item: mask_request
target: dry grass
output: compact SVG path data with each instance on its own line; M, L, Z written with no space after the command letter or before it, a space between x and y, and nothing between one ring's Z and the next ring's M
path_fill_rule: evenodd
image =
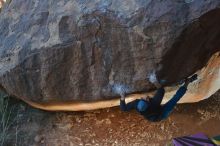
M3 146L5 142L9 136L9 129L12 124L13 119L12 114L13 109L14 107L9 106L9 97L3 93L1 91L0 94L0 146Z

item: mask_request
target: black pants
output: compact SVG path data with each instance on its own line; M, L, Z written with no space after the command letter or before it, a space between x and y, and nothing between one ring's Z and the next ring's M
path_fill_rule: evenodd
M183 97L186 92L187 88L183 86L179 88L176 93L167 103L162 106L161 120L162 119L166 119L170 114L176 105L179 100L180 100L182 96ZM153 99L152 98L152 103L154 107L160 106L161 103L164 96L165 92L164 88L159 88L156 93Z

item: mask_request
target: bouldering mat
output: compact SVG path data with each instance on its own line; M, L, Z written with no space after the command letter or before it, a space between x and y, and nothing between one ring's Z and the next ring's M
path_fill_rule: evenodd
M174 145L175 146L215 146L217 145L213 143L206 135L202 133L198 133L198 134L188 136L178 137L173 139L172 141Z

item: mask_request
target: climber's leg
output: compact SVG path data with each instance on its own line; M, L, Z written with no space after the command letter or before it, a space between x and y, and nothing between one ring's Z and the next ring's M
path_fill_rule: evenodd
M172 99L169 100L162 108L162 119L163 119L167 118L174 108L179 100L181 99L186 92L187 88L185 86L181 86L183 87L180 87L176 93L172 98Z
M181 98L182 97L183 97L187 90L188 84L192 82L197 79L197 75L196 74L194 75L190 78L187 78L185 81L184 85L178 89L178 90L174 96L173 96L171 100L170 100L163 106L162 111L162 119L163 119L167 118L174 108L177 103Z

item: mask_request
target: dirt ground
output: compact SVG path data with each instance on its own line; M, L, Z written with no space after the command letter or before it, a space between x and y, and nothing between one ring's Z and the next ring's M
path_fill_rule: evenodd
M156 123L148 122L134 111L129 113L120 111L119 107L116 107L108 109L98 110L87 112L47 112L35 109L23 103L19 103L16 115L9 132L9 136L4 145L9 146L71 146L90 146L92 145L97 146L120 145L161 146L167 145L170 142L172 138L185 135L195 134L199 132L203 132L210 136L214 136L220 134L220 91L210 98L201 102L192 104L179 104L169 118L165 121Z

